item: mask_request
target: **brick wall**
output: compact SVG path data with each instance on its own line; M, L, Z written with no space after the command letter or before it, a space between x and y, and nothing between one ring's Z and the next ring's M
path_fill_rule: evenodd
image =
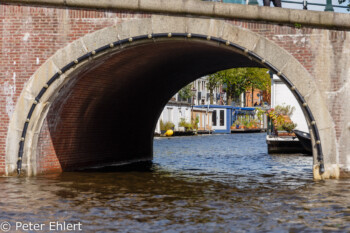
M110 12L83 10L73 10L53 8L8 5L0 3L0 88L0 174L5 173L4 164L7 132L10 118L14 109L17 100L26 82L37 69L51 56L59 49L88 33L134 18L144 18L149 17L145 14L134 14L126 12Z

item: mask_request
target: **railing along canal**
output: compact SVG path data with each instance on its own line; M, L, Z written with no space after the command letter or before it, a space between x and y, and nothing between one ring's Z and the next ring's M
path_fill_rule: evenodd
M306 0L298 1L281 0L282 3L294 4L299 5L299 4L302 5L304 10L308 10L308 6L321 6L325 7L324 11L334 11L334 8L338 8L347 9L349 12L349 6L339 5L332 5L332 0L325 0L326 2L326 4L318 3L311 2ZM229 3L242 4L255 5L259 5L258 1L256 0L203 0L201 1L218 2Z

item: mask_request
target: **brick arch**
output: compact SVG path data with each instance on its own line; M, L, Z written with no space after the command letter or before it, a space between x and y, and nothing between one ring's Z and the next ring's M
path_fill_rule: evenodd
M69 89L69 85L74 85L75 78L86 73L90 69L98 66L121 51L156 42L165 43L169 41L180 43L179 41L191 41L195 44L206 44L207 48L215 46L223 50L232 51L239 57L235 62L244 61L242 65L268 67L285 79L288 86L296 88L295 94L302 103L306 102L304 110L313 114L307 120L316 122L318 128L314 131L316 139L322 142L323 158L326 167L326 171L323 176L338 176L338 171L330 165L337 162L330 159L330 155L335 152L335 140L324 140L335 132L329 126L332 122L324 102L311 75L306 70L293 56L272 42L250 31L232 25L221 20L207 19L195 19L180 17L152 16L151 20L147 19L130 21L89 34L75 41L59 51L44 63L30 79L22 92L11 120L7 141L6 168L7 175L16 171L19 148L23 148L22 159L23 167L29 175L38 173L36 157L39 135L51 106L60 95L64 89ZM320 158L318 158L320 144L314 145L314 174L317 178ZM178 83L178 88L185 83ZM219 65L215 68L226 68ZM188 79L184 82L192 81Z

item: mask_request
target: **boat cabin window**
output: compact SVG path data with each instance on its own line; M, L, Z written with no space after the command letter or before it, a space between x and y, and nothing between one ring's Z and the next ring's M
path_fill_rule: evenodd
M216 110L214 110L212 114L212 125L215 126L216 126L217 117Z
M220 110L220 126L224 126L225 125L224 122L224 114L225 110Z

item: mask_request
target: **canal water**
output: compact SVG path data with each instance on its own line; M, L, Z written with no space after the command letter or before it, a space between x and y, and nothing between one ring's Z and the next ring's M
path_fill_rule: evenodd
M60 231L65 226L67 232L74 227L76 233L80 229L84 232L258 232L350 232L350 180L331 180L316 182L312 180L312 158L301 155L268 155L264 134L232 134L189 137L158 138L154 139L154 159L152 163L135 166L102 169L98 171L82 171L28 178L0 178L0 227L11 225L10 232L27 232L32 223L32 232ZM41 224L35 230L33 224Z

